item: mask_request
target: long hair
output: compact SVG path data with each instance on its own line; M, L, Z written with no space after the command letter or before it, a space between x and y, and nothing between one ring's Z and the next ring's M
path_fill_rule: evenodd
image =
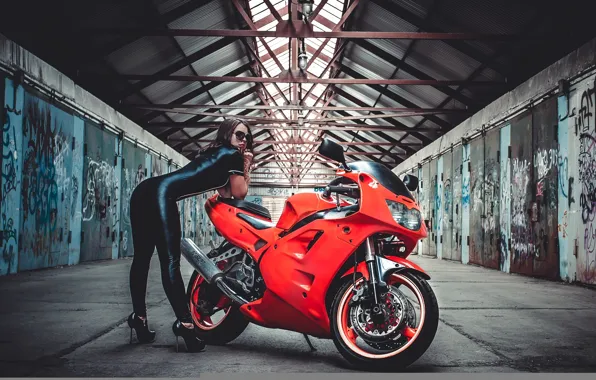
M252 153L253 149L253 139L252 134L249 123L247 121L233 118L224 120L219 126L215 140L203 149L203 151L211 148L215 148L221 146L226 146L231 147L231 140L235 129L238 125L242 124L246 126L248 131L247 135L246 150Z

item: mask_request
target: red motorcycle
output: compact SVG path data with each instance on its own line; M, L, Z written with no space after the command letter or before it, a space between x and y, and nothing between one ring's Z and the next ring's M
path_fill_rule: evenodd
M269 211L258 205L240 200L224 199L216 195L207 200L206 209L212 223L225 240L219 247L206 254L189 239L182 239L182 253L195 269L187 289L190 307L199 337L212 345L221 345L236 339L250 322L269 328L283 329L302 333L313 350L309 336L332 339L343 357L360 369L392 370L405 368L419 358L433 341L438 326L439 310L435 295L427 282L430 278L423 269L406 259L419 240L427 236L427 227L422 219L419 207L410 192L418 188L418 179L410 174L401 180L385 166L374 162L360 161L346 164L341 145L324 139L318 150L322 155L341 164L336 173L338 177L328 185L323 193L299 193L288 198L279 221L273 225Z

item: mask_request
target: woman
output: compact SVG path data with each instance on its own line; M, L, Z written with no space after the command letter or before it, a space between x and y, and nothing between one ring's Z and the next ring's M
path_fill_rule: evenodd
M188 352L202 351L206 345L194 334L194 326L187 301L185 288L180 270L180 251L181 231L179 211L176 202L182 199L215 189L223 196L244 199L248 191L249 171L252 160L252 136L248 124L240 120L225 120L219 127L215 141L188 164L177 171L148 179L139 184L135 189L130 199L130 214L134 252L134 256L130 273L130 287L134 312L128 317L128 323L131 329L131 343L133 327L140 342L147 343L155 341L155 332L148 328L145 299L149 267L155 247L160 261L163 287L177 318L173 325L173 331L176 337L183 337Z

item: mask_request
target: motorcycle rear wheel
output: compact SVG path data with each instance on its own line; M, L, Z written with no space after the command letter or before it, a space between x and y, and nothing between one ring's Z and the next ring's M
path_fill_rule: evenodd
M192 275L187 287L187 293L188 301L195 329L196 335L209 345L224 345L232 341L242 334L250 322L245 317L239 309L239 306L235 304L224 295L222 293L218 304L230 304L222 309L225 313L222 319L216 322L211 321L211 318L202 317L196 307L198 303L198 296L201 284L206 283L203 277L195 270Z
M404 369L420 358L431 344L436 334L439 318L439 311L437 299L431 287L425 280L414 274L405 272L392 274L387 283L409 288L415 296L421 311L416 327L410 326L404 327L400 336L403 345L399 344L399 340L392 341L388 344L381 345L366 341L360 337L351 324L349 303L352 297L354 285L351 279L343 284L335 294L331 309L332 313L330 317L332 338L336 347L343 357L352 365L361 370L374 371L392 371ZM385 347L384 352L378 352L373 347L381 347ZM356 285L365 280L361 278L356 281ZM359 346L357 342L358 337L362 341Z

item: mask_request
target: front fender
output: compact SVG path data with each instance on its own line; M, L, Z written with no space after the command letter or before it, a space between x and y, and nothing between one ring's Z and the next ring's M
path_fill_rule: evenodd
M400 257L394 256L381 257L387 261L390 261L396 264L390 268L386 267L385 270L385 277L390 274L397 272L410 272L415 273L419 275L426 280L430 280L431 278L421 267L414 263L406 259ZM357 273L360 273L367 280L369 280L369 272L365 261L358 263L356 269ZM343 278L354 273L354 267L352 267L343 274L342 277ZM386 279L382 279L383 281Z

